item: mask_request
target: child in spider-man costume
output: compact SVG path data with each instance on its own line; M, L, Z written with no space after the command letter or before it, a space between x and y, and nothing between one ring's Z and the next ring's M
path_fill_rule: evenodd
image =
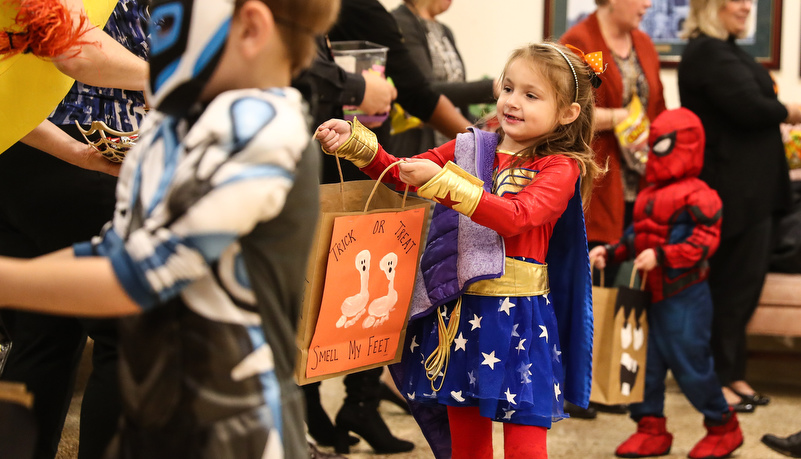
M686 108L664 112L653 121L649 137L650 153L646 168L646 179L649 184L637 197L634 210L634 222L617 244L597 247L590 252L591 262L602 268L607 262L619 262L634 256L634 268L648 272L647 285L654 303L649 311L649 334L644 401L630 406L631 416L638 424L637 431L616 449L618 457L649 457L669 454L673 436L667 431L664 410L665 377L669 369L687 398L703 415L707 435L688 453L691 459L726 457L742 444L743 438L735 413L729 409L714 370L710 341L713 306L707 281L708 261L719 245L722 203L716 192L698 178L703 162L705 135L700 119Z

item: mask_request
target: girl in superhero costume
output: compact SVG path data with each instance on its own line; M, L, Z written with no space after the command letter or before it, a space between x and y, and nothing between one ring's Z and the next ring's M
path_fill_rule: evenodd
M474 129L451 142L406 160L387 174L387 182L415 187L418 194L437 203L418 275L402 362L392 369L397 386L409 401L413 412L437 458L492 458L491 421L504 422L505 458L547 458L546 431L553 421L564 418L564 398L586 407L590 389L592 330L589 269L582 205L599 170L589 146L592 135L594 100L590 76L596 76L588 64L562 45L546 43L527 46L514 51L504 70L497 107L498 130L494 134ZM397 159L377 144L375 136L356 121L330 120L319 127L317 137L325 151L348 159L374 178Z
M653 302L648 315L649 329L644 402L630 405L631 417L638 423L637 432L616 449L618 457L649 457L669 454L673 437L666 429L664 413L665 378L669 369L687 398L703 416L707 435L688 453L691 459L726 457L742 444L743 438L736 415L729 408L714 370L710 346L711 325L713 306L707 281L708 261L719 245L722 207L718 194L697 177L703 166L705 135L700 119L688 109L681 108L664 112L652 122L649 137L650 153L645 173L649 186L639 193L634 208L634 222L618 244L594 247L590 254L591 262L603 270L607 261L618 262L634 257L634 268L649 272L645 285L651 293Z

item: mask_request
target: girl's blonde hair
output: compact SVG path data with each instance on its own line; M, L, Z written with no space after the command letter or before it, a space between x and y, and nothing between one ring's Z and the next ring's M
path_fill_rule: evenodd
M339 12L340 0L258 0L268 6L276 22L281 38L285 45L293 74L308 66L316 53L316 46L315 37L326 33L335 21ZM236 0L234 11L238 12L242 5L251 0Z
M513 62L524 59L549 82L556 98L556 109L559 113L567 109L575 102L581 107L577 120L565 125L559 124L549 133L537 139L534 144L517 153L519 160L515 166L529 159L557 154L569 157L577 161L581 171L581 191L584 207L588 206L594 179L604 172L594 160L594 152L590 146L593 136L595 105L595 98L590 79L592 69L572 51L563 45L551 41L540 44L532 44L516 49L510 56L498 81L502 82L507 71ZM502 142L505 134L500 127L496 130ZM570 59L570 65L566 59Z
M702 34L723 40L727 40L730 35L720 20L719 13L729 0L690 0L690 8L681 33L681 37L687 39L696 37ZM742 38L746 35L747 31L743 31L737 38Z

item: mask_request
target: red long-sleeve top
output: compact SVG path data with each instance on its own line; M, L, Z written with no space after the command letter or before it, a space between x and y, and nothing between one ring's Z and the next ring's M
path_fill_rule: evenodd
M511 155L499 152L495 155L492 193L484 191L477 207L470 219L497 232L504 238L506 256L527 257L543 264L548 251L548 244L555 224L566 208L575 191L575 183L579 176L579 167L575 160L561 155L551 155L527 161L512 168L516 158ZM378 152L373 161L361 171L375 179L391 164L399 159L387 152L379 145ZM441 166L454 159L455 140L414 157L430 160ZM392 168L381 181L403 187L397 168Z

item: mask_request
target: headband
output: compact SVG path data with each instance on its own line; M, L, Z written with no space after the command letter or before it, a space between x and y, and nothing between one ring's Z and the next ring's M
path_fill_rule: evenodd
M564 52L554 45L550 43L542 43L542 45L549 47L555 50L565 59L569 66L573 74L575 83L575 89L576 87L575 93L574 102L577 102L578 98L578 91L579 91L577 74L575 69L572 63Z
M606 67L603 61L603 57L600 51L587 54L572 45L564 45L575 53L586 64L594 71L590 75L590 81L593 87L597 89L601 85L602 81L598 75L604 72ZM576 88L574 102L577 102L578 96L578 80L576 71L572 63L564 52L554 45L550 43L542 43L542 45L552 48L558 52L567 62L573 74Z

